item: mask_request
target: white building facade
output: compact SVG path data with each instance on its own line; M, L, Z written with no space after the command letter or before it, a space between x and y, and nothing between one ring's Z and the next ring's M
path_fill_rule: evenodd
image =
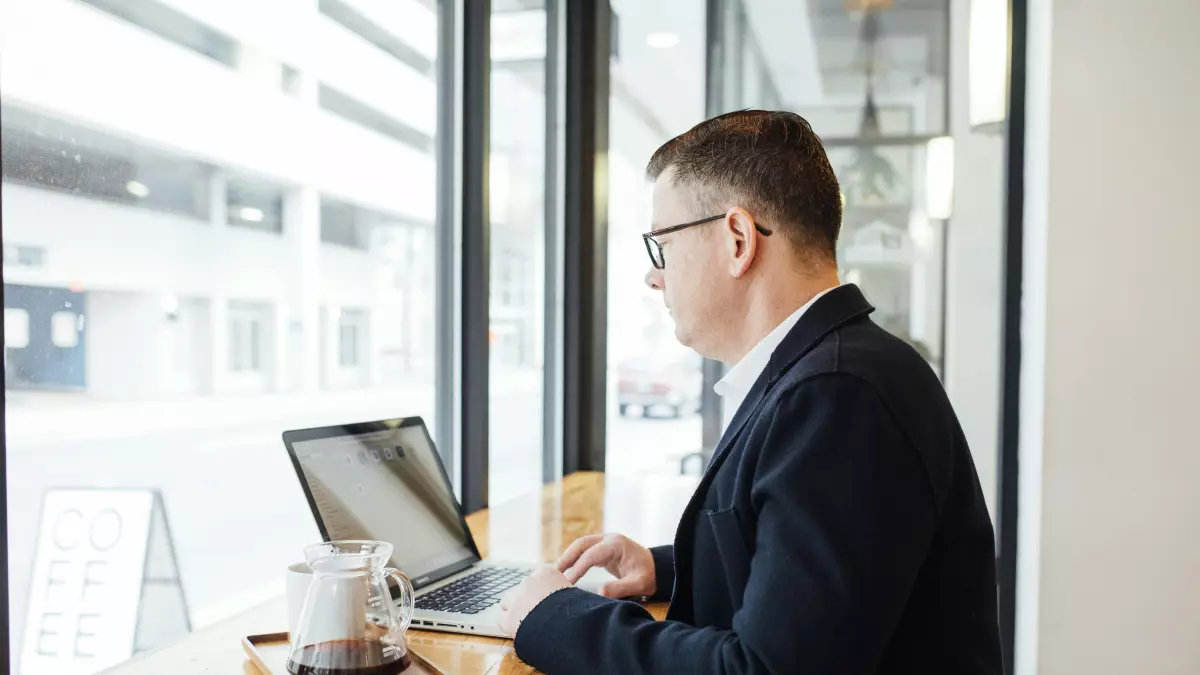
M196 0L145 1L7 0L0 4L0 101L3 105L6 328L10 388L78 390L106 398L311 391L370 385L390 375L432 371L433 350L436 88L437 9L416 0L275 1Z

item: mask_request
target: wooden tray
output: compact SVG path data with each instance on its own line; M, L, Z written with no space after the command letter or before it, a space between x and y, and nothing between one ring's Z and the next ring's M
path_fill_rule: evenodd
M266 675L287 675L286 666L290 641L289 632L252 635L243 638L243 647L251 662ZM448 675L445 671L434 665L410 647L408 652L413 664L404 671L402 675Z

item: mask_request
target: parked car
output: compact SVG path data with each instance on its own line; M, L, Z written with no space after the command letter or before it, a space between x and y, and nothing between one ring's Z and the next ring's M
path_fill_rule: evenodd
M618 396L619 412L622 417L637 413L644 417L663 415L674 418L698 412L700 404L702 381L701 362L699 357L693 353L681 356L677 354L668 359L649 357L639 357L618 363Z

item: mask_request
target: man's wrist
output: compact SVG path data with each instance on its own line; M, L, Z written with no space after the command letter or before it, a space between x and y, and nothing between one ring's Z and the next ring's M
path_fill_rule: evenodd
M587 593L574 587L564 587L556 590L534 606L518 625L518 629L513 637L514 646L519 656L523 650L522 645L527 645L546 636L548 626L558 626L563 620L565 615L560 609L561 605L570 601L570 595L576 593Z

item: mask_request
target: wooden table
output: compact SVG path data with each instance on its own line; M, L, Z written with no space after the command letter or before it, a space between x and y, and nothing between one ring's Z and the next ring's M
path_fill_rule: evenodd
M695 477L653 476L618 478L582 471L525 496L468 516L468 524L483 555L514 561L552 562L577 537L602 532L621 532L648 546L672 542L677 522L697 482ZM262 674L245 657L240 643L244 636L286 630L286 606L283 598L279 598L193 634L178 643L110 669L106 675L133 675ZM411 647L448 673L512 675L535 672L516 657L509 640L411 630L407 636ZM650 605L650 611L661 620L666 605Z

